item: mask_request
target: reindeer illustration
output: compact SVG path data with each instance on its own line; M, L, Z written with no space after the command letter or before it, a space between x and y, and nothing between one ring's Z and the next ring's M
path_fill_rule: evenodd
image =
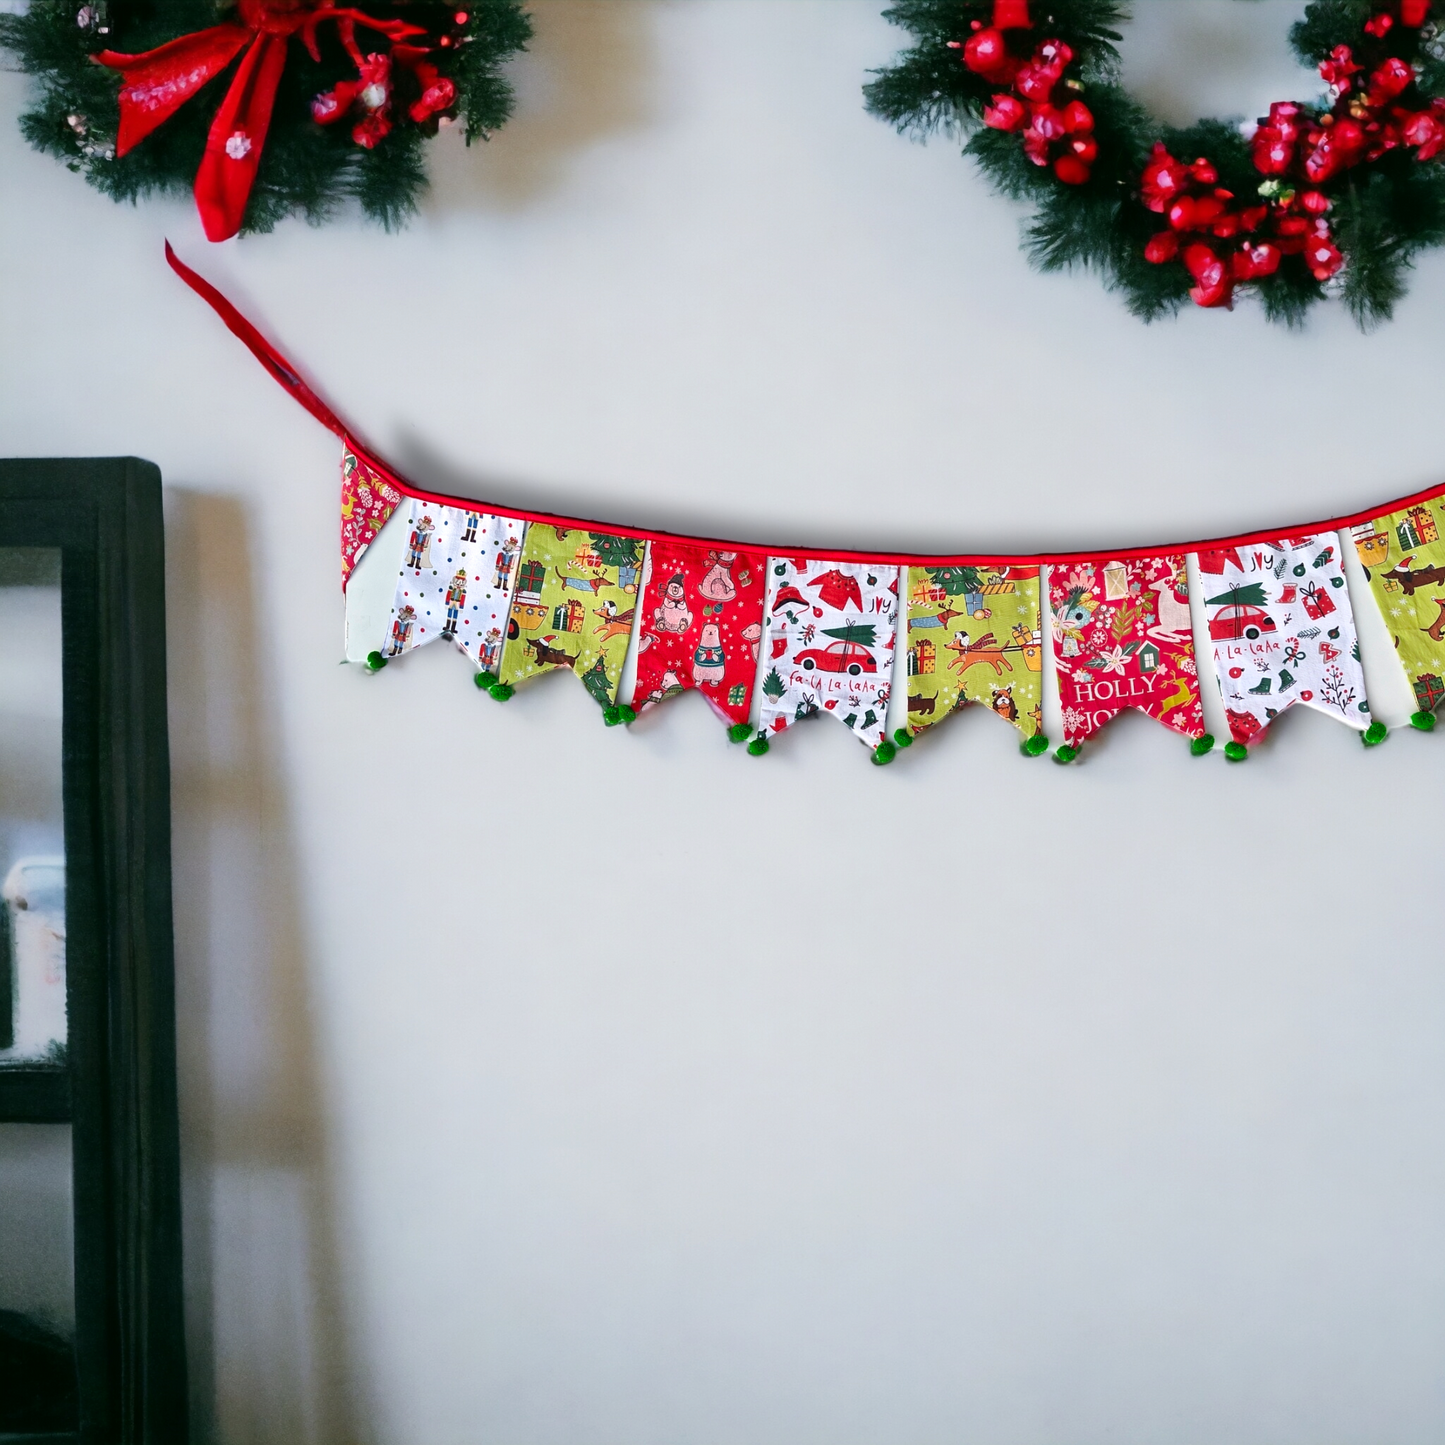
M1174 680L1174 692L1164 699L1157 716L1162 720L1166 714L1189 703L1193 697L1193 693L1186 679L1178 678Z

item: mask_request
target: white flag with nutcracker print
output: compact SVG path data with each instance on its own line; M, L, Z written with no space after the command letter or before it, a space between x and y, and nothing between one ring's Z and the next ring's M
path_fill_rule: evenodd
M412 497L406 523L407 533L382 655L388 659L438 639L452 640L483 672L497 673L511 607L515 564L522 545L525 522L476 509L450 507Z
M760 728L769 735L782 732L793 723L820 713L834 715L870 747L877 747L885 736L899 599L899 566L797 557L769 558L769 643L761 692Z
M1249 747L1281 712L1298 703L1321 710L1360 730L1371 722L1351 605L1342 568L1339 538L1333 532L1286 537L1274 543L1250 543L1197 554L1213 656L1233 742Z

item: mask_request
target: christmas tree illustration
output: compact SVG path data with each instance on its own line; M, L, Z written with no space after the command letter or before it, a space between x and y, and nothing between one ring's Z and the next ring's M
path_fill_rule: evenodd
M610 705L612 688L606 670L603 658L599 656L591 668L581 675L581 679L588 692L600 706L606 707Z
M640 543L637 539L602 533L589 533L589 538L602 564L608 567L637 566Z
M979 593L982 589L982 581L979 569L974 566L962 566L930 567L924 569L933 585L941 587L952 597L967 593Z
M825 635L847 643L852 643L871 648L877 645L875 625L871 624L851 624L840 627L820 629Z
M763 683L763 691L765 695L775 701L783 695L786 689L786 685L775 667L771 667Z
M1261 583L1248 583L1234 586L1219 595L1205 599L1205 605L1212 606L1264 605L1267 600Z

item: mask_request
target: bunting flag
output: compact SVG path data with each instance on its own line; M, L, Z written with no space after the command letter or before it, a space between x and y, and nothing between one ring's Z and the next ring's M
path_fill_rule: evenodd
M1429 732L1445 690L1445 485L1341 518L1170 547L1030 555L769 554L759 547L612 526L515 508L501 516L486 504L418 489L360 444L284 356L219 292L165 249L168 262L298 403L342 440L341 557L344 588L404 498L401 563L384 636L364 657L369 671L434 637L450 636L477 666L476 683L504 701L517 681L562 666L580 676L611 725L637 716L616 698L639 602L638 708L694 685L738 735L750 710L754 663L763 675L754 756L768 752L767 738L806 716L833 712L884 762L964 701L982 702L1025 732L1024 753L1036 757L1049 746L1043 734L1039 567L1047 565L1051 631L1066 741L1054 757L1069 763L1082 742L1125 708L1136 707L1189 738L1196 757L1209 752L1215 740L1205 734L1184 553L1196 553L1204 586L1199 598L1232 735L1224 754L1238 762L1283 709L1299 701L1340 717L1372 747L1389 733L1370 713L1338 532L1347 528L1417 700L1412 726ZM910 585L906 631L907 726L886 737L903 567ZM380 631L370 597L361 613Z
M746 735L762 634L768 562L763 553L715 549L668 540L650 544L645 569L635 688L632 706L639 712L689 687L698 689L721 718Z
M795 722L821 712L835 716L873 749L883 742L886 728L898 608L899 567L890 565L820 559L771 557L769 645L759 726L765 734L779 733Z
M383 656L390 658L440 638L453 641L483 672L497 672L512 602L512 576L526 526L522 521L472 508L452 508L412 497L406 522L407 536L393 601Z
M1067 746L1074 749L1125 708L1136 708L1186 736L1196 739L1204 734L1184 558L1180 554L1101 563L1087 562L1051 569L1050 596L1055 656Z
M645 543L635 537L534 524L527 531L517 571L499 681L504 688L558 667L571 668L601 707L614 705L631 634Z
M907 711L909 732L918 732L967 702L982 703L1031 738L1042 731L1042 643L1038 567L995 567L964 565L908 568Z
M356 564L402 500L402 493L353 451L349 444L343 444L341 467L341 559L342 585L344 590Z
M1445 695L1445 567L1445 498L1436 495L1353 528L1353 540L1397 652L1398 658L1413 688L1417 707L1416 725L1426 726Z
M1244 747L1254 742L1279 714L1296 703L1311 706L1363 731L1370 721L1354 620L1342 567L1338 536L1327 533L1284 538L1279 541L1203 551L1197 554L1215 668L1233 742Z

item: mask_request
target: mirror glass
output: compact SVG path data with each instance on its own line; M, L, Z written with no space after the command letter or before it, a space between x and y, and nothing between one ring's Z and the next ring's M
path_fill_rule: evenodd
M7 1434L38 1434L75 1428L77 1418L74 1358L75 1311L71 1131L69 1124L0 1123L0 1440Z
M0 548L0 795L0 1066L64 1065L67 1036L65 966L65 868L62 805L62 683L61 556L59 548Z

